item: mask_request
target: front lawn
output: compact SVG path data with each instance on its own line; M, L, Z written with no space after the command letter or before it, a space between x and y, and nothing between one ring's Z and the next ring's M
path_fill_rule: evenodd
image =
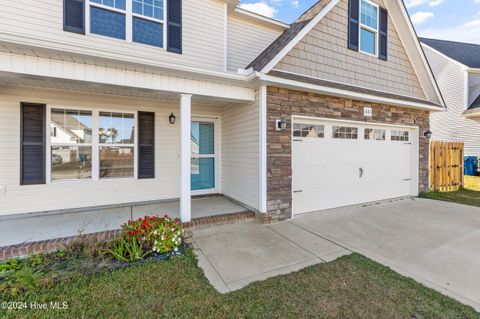
M476 206L480 206L480 176L465 176L465 187L459 191L453 192L439 192L421 193L420 197L446 201L469 205Z
M72 274L50 283L37 283L15 296L4 291L0 296L1 301L19 301L40 303L55 301L68 303L68 310L20 310L10 311L0 310L0 317L17 318L213 318L303 318L307 317L338 318L480 318L474 310L398 274L358 254L343 257L331 263L312 266L296 273L280 276L252 284L241 290L223 295L214 290L203 274L192 251L188 249L185 255L161 262L148 262L142 265L94 274L82 275L80 271L88 269L83 267L77 269L77 275Z

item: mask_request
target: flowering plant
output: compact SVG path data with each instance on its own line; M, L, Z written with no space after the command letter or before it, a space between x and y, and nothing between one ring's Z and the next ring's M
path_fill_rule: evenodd
M184 231L179 219L170 218L167 214L163 217L155 216L145 216L136 220L131 220L122 225L122 236L128 241L135 241L140 243L145 250L156 253L161 254L172 251L177 251L183 242Z

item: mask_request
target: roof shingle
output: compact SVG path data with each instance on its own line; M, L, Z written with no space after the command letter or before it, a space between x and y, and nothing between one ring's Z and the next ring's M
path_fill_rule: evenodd
M480 45L449 41L423 38L420 38L420 41L426 45L438 51L452 59L472 68L480 68Z
M333 0L320 0L304 13L294 22L290 26L287 30L286 30L275 40L254 60L246 67L247 69L252 68L256 71L260 71L272 60L282 51L282 49L288 45L308 24L324 7L329 4Z
M269 75L277 77L301 82L333 88L343 90L376 96L386 98L394 99L408 102L426 104L424 105L435 106L441 108L443 107L435 103L429 101L411 97L380 91L364 88L359 87L346 84L319 79L309 77L285 72L276 70L272 70L267 74Z

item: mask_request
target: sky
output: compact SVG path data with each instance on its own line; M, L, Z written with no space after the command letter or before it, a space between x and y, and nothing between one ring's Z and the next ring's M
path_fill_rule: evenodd
M480 44L480 0L404 0L416 29L419 36L424 37ZM319 0L241 0L240 6L248 10L289 23L293 21L302 13Z

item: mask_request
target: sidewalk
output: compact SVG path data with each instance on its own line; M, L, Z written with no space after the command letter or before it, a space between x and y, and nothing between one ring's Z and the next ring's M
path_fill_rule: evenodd
M289 222L272 225L262 225L255 221L246 222L219 226L190 231L192 243L199 261L199 265L204 271L211 284L220 292L225 293L239 289L255 281L263 280L271 277L296 271L315 264L332 261L351 252L342 247L318 236L313 234L294 224Z

